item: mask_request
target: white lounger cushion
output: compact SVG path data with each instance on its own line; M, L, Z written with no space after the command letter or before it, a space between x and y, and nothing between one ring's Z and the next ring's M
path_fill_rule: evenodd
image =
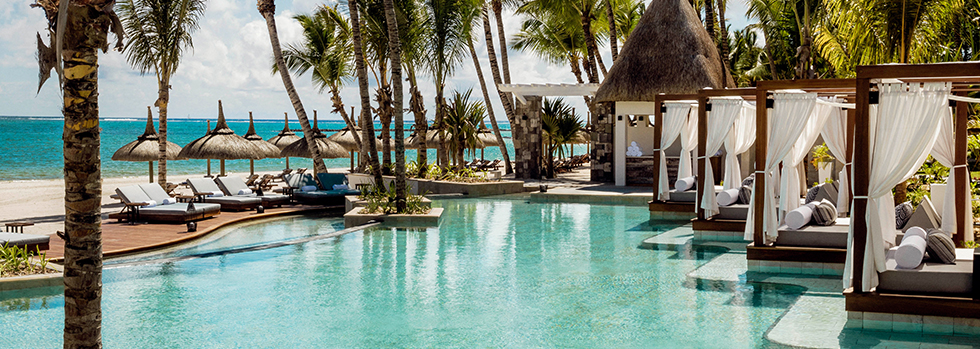
M681 178L676 181L674 186L676 191L683 192L691 189L695 186L696 182L696 177L689 177Z
M149 199L157 202L158 203L163 203L167 199L171 198L158 184L154 183L143 183L138 186L145 192Z
M801 228L809 223L812 217L812 207L809 205L804 205L787 213L784 220L786 225L791 229L796 230Z
M739 199L739 195L740 189L736 188L721 191L717 196L717 201L720 206L728 206L736 203Z
M116 189L115 191L124 202L129 203L146 202L152 199L137 185L133 185L131 186L121 187Z
M895 257L897 268L906 269L912 269L917 267L921 263L925 253L927 245L926 241L921 235L913 234L915 235L906 234L899 246L895 248Z

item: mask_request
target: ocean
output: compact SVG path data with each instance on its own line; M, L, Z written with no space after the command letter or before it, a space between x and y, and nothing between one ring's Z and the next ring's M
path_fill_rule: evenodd
M0 116L0 148L3 153L0 163L0 180L30 180L63 178L63 145L62 141L63 119L59 117L22 117ZM144 132L146 125L145 117L109 118L100 120L102 131L101 142L102 174L104 178L117 177L147 177L149 165L145 162L111 161L112 154L122 146L134 140ZM204 135L207 127L205 119L170 119L168 123L168 140L182 146ZM206 173L206 160L170 160L167 164L169 181L183 180L179 176ZM283 121L263 120L255 122L256 132L265 139L275 136L283 127ZM278 171L285 168L285 158L255 160L255 171ZM249 160L227 160L226 172L239 175L249 173ZM241 136L249 129L247 120L228 120L229 127ZM324 159L328 168L346 168L350 166L350 158ZM342 129L345 125L342 120L321 120L318 125L322 129ZM513 145L510 139L509 124L501 123L503 133L510 157L514 159ZM312 167L312 161L304 158L290 158L290 168ZM486 159L502 159L498 146L484 149ZM416 151L410 149L406 151L406 162L416 161ZM583 154L586 150L585 145L576 145L574 154ZM219 162L215 159L212 163L212 174L218 174ZM480 158L480 149L474 154L467 153L466 159ZM429 161L433 162L437 156L435 150L429 149ZM290 128L299 129L299 122L291 119ZM413 124L406 123L406 131ZM154 163L154 176L156 176L156 163Z

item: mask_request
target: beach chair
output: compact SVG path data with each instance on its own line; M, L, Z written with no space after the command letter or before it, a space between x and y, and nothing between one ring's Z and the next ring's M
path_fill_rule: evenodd
M281 181L285 182L286 178L286 176L292 173L294 171L291 169L285 169L281 171L283 172L274 176L273 175L273 179L277 179Z
M262 200L263 207L281 206L290 202L290 196L281 194L267 193L264 189L260 195L249 188L241 177L228 176L230 177L220 177L215 180L216 184L226 196L247 197L256 197Z
M187 179L194 194L198 197L198 201L209 203L219 204L222 210L248 210L253 209L257 206L261 205L262 199L256 197L234 196L225 196L223 192L213 180L201 178Z
M245 181L247 186L252 186L254 185L256 180L260 178L260 176L256 174L251 174Z
M305 174L305 173L307 170L307 168L300 168L296 170L295 174Z
M170 202L176 200L168 195L160 186L154 183L143 183L145 184L116 188L115 191L127 206L119 213L110 214L109 218L118 220L127 219L131 221L138 220L157 222L164 222L181 223L208 218L219 214L220 206L216 204L200 203L193 204L193 208L187 203Z
M357 195L361 193L357 190L347 188L347 180L345 174L335 173L318 173L316 181L311 174L294 175L290 177L290 186L294 189L293 194L293 198L302 203L308 204L327 205L343 204L343 197L349 195Z

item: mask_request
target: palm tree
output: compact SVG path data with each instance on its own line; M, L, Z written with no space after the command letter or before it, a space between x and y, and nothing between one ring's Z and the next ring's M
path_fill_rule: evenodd
M547 137L548 156L547 161L547 168L548 176L553 178L555 176L554 161L556 154L560 157L564 157L564 151L563 146L571 142L582 128L582 123L574 113L571 107L564 102L563 98L549 99L543 101L541 118L542 120L542 131Z
M613 1L615 0L605 0L604 3L605 6L609 30L610 46L612 57L614 64L618 57L618 52L617 33L616 20L613 8L614 8Z
M495 116L493 108L490 102L490 98L487 86L479 59L473 44L473 40L471 39L468 46L482 91L486 107L491 123L494 134L497 139L498 145L504 161L508 163L510 162L508 152L497 122Z
M490 66L495 88L502 83L501 73L497 64L497 57L494 48L492 34L487 7L484 1L482 11L482 15L483 25ZM501 92L498 88L497 93L512 129L512 135L517 135L520 131L520 127L515 123L516 118L510 94ZM509 158L509 154L505 151L503 154L505 165L505 174L513 173L513 168ZM512 137L514 148L518 149L522 146L517 137ZM500 37L501 42L505 42L502 34ZM497 25L502 26L499 21ZM507 51L505 47L503 51Z
M415 122L415 132L420 135L426 134L428 130L428 124L423 96L418 87L418 69L424 66L428 53L424 50L428 32L427 17L423 8L414 0L400 0L395 6L400 10L395 13L399 15L399 33L402 50L402 64L405 70L406 79L409 83L409 93L410 97L408 109L413 113ZM424 177L427 172L428 159L426 142L420 142L417 151L418 177Z
M299 96L293 84L283 57L278 37L275 20L275 5L274 0L257 0L257 6L258 10L265 19L269 33L276 65L278 68L279 74L283 81L284 87L291 101L299 121L303 130L304 136L307 142L308 149L312 155L314 166L314 170L319 173L326 173L327 169L322 159L320 149L317 143L313 138L314 134Z
M424 4L428 14L427 22L429 27L427 49L431 54L428 61L428 67L435 86L435 127L441 128L447 111L447 106L444 94L446 80L452 75L465 56L468 43L470 39L469 24L477 4L472 0L425 0ZM445 153L445 137L440 135L440 160L445 164L448 158Z
M63 112L64 118L63 139L65 191L65 234L58 233L65 243L64 283L65 309L64 348L90 348L101 347L102 246L101 223L102 175L99 154L101 141L98 102L98 50L106 51L108 47L108 32L111 23L118 20L114 12L111 0L101 0L82 2L40 0L31 6L43 8L47 19L51 45L45 45L38 33L38 58L41 71L39 89L47 79L52 68L56 69L63 94ZM115 25L115 34L119 39L114 49L122 50L122 29ZM65 35L68 28L74 28L71 35Z
M391 66L393 109L395 125L395 153L396 161L395 166L396 212L401 213L405 212L407 195L405 165L404 131L403 110L403 92L401 74L401 47L398 27L393 0L384 0L385 12L388 31Z
M440 135L448 139L448 148L453 157L453 161L458 167L462 165L465 150L475 151L480 143L478 136L479 129L484 120L486 110L484 104L479 101L469 101L473 89L469 89L463 92L454 91L451 97L452 101L449 105L445 116L444 127L440 129Z
M382 165L380 169L383 174L389 174L391 163L391 140L390 127L393 114L392 106L391 83L389 79L389 48L388 29L383 0L359 0L359 15L362 16L361 30L364 46L364 56L368 63L367 67L371 69L377 86L375 90L375 101L378 107L374 109L381 124L382 154Z
M298 76L312 70L311 76L313 84L321 92L326 89L330 89L333 112L340 114L350 130L355 130L355 125L346 111L340 93L343 86L353 75L353 51L351 43L351 26L335 7L321 6L311 15L298 15L293 17L303 28L303 34L304 40L299 45L287 44L283 54L283 58L289 70ZM356 147L361 148L360 135L352 131ZM272 68L274 72L278 72L278 66L274 64ZM365 157L361 156L362 163Z
M191 34L198 28L198 22L203 15L206 7L204 0L125 0L117 5L129 41L124 45L128 63L143 74L154 72L158 83L158 98L154 104L159 110L159 145L158 182L162 187L167 185L167 115L169 100L170 80L177 69L184 49L193 47Z
M599 70L604 77L607 71L598 50L597 33L599 28L593 28L593 23L599 24L596 14L600 5L599 0L531 0L526 2L517 9L517 13L539 18L550 17L556 17L571 28L576 28L582 32L586 51L585 58L588 63L585 67L590 83L600 83Z
M530 52L552 64L564 64L569 66L578 83L584 83L581 66L586 50L583 32L573 28L576 23L568 23L568 21L556 16L528 16L522 23L521 31L515 37L511 45L515 49L526 52ZM586 96L586 103L590 103L590 99Z
M376 142L371 141L374 137L374 126L371 115L370 95L368 89L368 83L367 70L365 66L365 61L364 50L362 49L361 26L359 19L359 11L356 0L348 0L348 5L352 34L353 46L355 61L355 70L357 75L361 105L361 115L360 119L362 127L362 133L361 138L368 141L362 143L362 149L361 154L368 154L369 164L373 171L376 189L384 190L384 184L377 155L377 146Z

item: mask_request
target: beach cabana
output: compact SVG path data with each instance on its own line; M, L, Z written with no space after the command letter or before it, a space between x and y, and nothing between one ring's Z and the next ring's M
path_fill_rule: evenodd
M634 184L655 184L653 174L656 166L651 155L661 148L659 144L654 144L655 132L648 120L660 109L655 100L658 94L694 94L703 88L721 89L736 86L730 76L725 73L715 44L706 31L689 1L683 0L652 1L623 47L622 51L594 96L599 109L591 122L595 126L591 168L591 181L613 182L618 186ZM633 142L637 143L633 151L626 155Z
M344 158L349 157L347 149L335 142L328 139L318 128L318 120L314 113L313 138L319 147L321 154L321 158ZM297 157L312 158L312 154L310 154L305 136L286 146L281 150L280 155L286 157Z
M202 137L192 141L183 147L179 155L181 157L196 159L220 159L220 176L225 176L225 160L250 159L262 159L262 150L250 141L241 136L236 135L227 125L223 112L221 101L219 99L218 104L218 120L215 128Z
M271 137L268 142L276 146L280 151L289 145L301 138L289 129L288 122L288 114L284 112L284 126L283 130L279 132L276 136ZM287 155L286 160L286 168L289 169L289 158Z
M696 94L658 94L655 98L655 111L653 144L657 147L653 149L654 165L653 169L654 189L654 199L648 203L652 219L690 219L696 216L695 204L697 191L694 187L687 190L672 189L678 179L690 178L694 176L695 150L698 143L698 107ZM676 158L676 165L672 174L668 165L668 158Z
M244 138L249 141L257 147L261 158L280 158L280 149L275 145L266 141L255 132L254 123L252 112L249 112L249 128ZM250 175L254 175L254 163L255 159L249 159L250 163Z
M758 108L755 129L757 139L755 169L752 197L744 238L753 241L747 248L749 271L812 274L841 274L846 253L846 237L849 224L848 218L835 218L834 224L827 226L814 225L793 229L784 225L785 214L800 206L800 192L797 168L818 137L822 137L834 157L846 164L850 163L853 146L853 105L843 104L843 97L853 99L855 81L851 79L814 79L806 80L762 81L757 84L757 100L765 101L766 108ZM848 165L839 174L838 195L830 200L835 201L838 215L846 214L850 198Z
M159 137L154 128L152 118L152 111L148 105L148 113L146 130L143 135L139 136L136 140L125 145L120 148L112 155L111 159L115 161L129 161L140 162L145 161L149 163L148 169L149 183L153 183L153 175L154 171L153 162L158 160L160 155L159 148ZM167 158L171 160L178 160L183 159L178 156L182 148L171 141L167 141Z
M718 181L723 182L722 190L731 198L738 198L738 191L741 187L743 172L737 156L748 151L755 142L756 105L752 103L756 97L756 88L735 88L731 89L703 89L698 92L698 108L697 183L698 192L696 202L697 216L692 225L696 240L708 240L741 241L745 227L745 222L748 212L748 204L730 202L725 205L718 205ZM725 150L723 159L715 156Z
M980 62L915 65L857 66L855 135L854 141L852 221L843 281L848 319L882 320L888 328L913 328L920 323L919 331L927 333L925 323L934 324L938 321L954 324L963 333L977 333L980 329L975 320L963 321L963 318L980 319L980 278L976 277L978 251L958 248L952 256L949 251L936 253L934 257L949 256L953 264L923 261L915 268L897 268L897 251L891 249L896 233L889 225L895 219L891 189L911 176L938 142L953 152L952 176L956 227L950 236L935 235L938 241L948 239L957 245L973 239L973 220L969 202L967 158L967 139L968 107L980 100L962 97L980 82ZM945 118L953 119L955 114L955 121L951 122L952 138L942 127ZM844 327L857 328L875 321L849 321ZM935 237L930 233L928 239L931 243Z

